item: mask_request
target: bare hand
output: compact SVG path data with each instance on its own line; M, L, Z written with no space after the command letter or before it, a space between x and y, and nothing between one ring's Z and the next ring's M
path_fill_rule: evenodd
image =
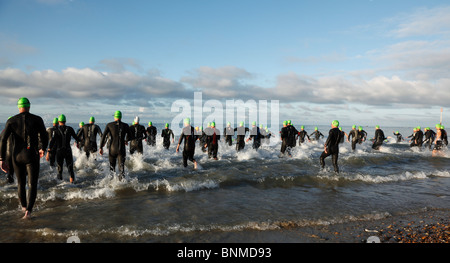
M104 149L100 148L99 153L101 155L103 155L103 150Z
M8 162L0 161L0 164L1 170L5 172L6 173L10 172L9 171L9 167L7 163Z
M45 151L41 149L40 151L39 149L39 154L40 158L44 157L45 152L43 152Z

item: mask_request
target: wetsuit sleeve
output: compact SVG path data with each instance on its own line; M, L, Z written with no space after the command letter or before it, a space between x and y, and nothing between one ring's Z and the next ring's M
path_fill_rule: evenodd
M329 148L330 145L329 145L331 141L332 136L333 138L333 133L331 129L328 136L328 137L324 145L325 145L325 147ZM320 133L321 135L323 134L321 133Z
M6 156L7 142L8 138L11 134L11 129L9 123L10 122L7 122L6 126L3 132L3 136L1 136L0 151L0 160L4 160Z
M107 137L110 132L109 127L110 126L106 126L104 133L102 135L100 144L100 148L103 148L105 144L106 140Z
M78 136L75 132L73 128L70 128L70 135L74 138L76 142L80 142L80 140Z
M184 133L182 129L178 143L178 145L181 145L182 142L184 137ZM173 132L172 135L173 137Z
M42 118L40 118L38 130L40 140L41 144L41 150L44 150L44 152L47 148L49 140L48 134L47 132L43 121Z
M97 130L100 137L102 137L103 134L101 129L97 124L96 126Z

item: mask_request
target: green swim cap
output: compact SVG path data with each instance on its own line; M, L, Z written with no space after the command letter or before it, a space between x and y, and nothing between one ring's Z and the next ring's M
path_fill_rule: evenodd
M355 129L356 127L356 125L354 125L353 124L352 129Z
M89 122L90 122L94 123L95 121L95 117L91 116Z
M29 100L27 98L23 97L19 99L17 103L18 108L26 108L30 107L30 103L31 104Z
M315 130L318 130L318 127L315 127Z
M287 120L287 123L290 124L292 123L291 120Z
M165 127L169 127L169 123L167 123L166 122Z
M304 126L302 124L301 129L304 129Z
M378 129L381 127L378 125L376 125L375 128Z
M185 118L184 120L184 124L190 124L190 118Z
M254 121L253 120L252 125L256 125L256 121Z
M333 126L338 127L339 125L339 121L338 120L334 120L332 123Z
M435 128L440 129L441 125L440 124L436 124L435 127Z
M361 126L358 127L358 128L360 132L363 128Z
M211 126L211 122L208 122L207 125L209 128Z
M395 134L398 134L400 132L396 131Z
M342 127L339 127L339 130L342 131Z
M415 127L419 130L422 128L419 126Z
M53 124L57 124L58 122L58 118L54 118L53 120Z
M66 122L66 116L63 114L62 114L58 117L58 121L61 122Z
M244 127L244 122L242 120L240 123L241 128L243 125Z
M211 127L215 127L215 122L211 122Z
M283 125L287 125L287 121L283 121Z
M263 129L263 124L260 124L260 129Z
M152 124L151 120L149 123L148 121L148 125L151 126Z
M442 125L441 124L441 129L445 129L446 128Z
M79 124L82 128L85 124L84 122L80 122Z
M122 118L122 114L121 111L116 111L114 115L115 118L121 119Z

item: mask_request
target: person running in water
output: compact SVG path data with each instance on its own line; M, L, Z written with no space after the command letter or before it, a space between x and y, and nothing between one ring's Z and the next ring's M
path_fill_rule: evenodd
M190 120L191 119L188 118L184 119L184 126L181 133L176 149L177 154L179 151L180 146L184 139L183 156L183 166L187 168L187 162L188 160L194 163L194 169L197 169L197 163L195 159L194 160L195 147L195 143L197 139L197 137L195 133L195 129L190 125Z
M334 167L334 171L339 174L339 169L337 161L338 161L339 150L339 146L341 138L341 132L338 127L339 127L339 121L335 120L331 123L331 128L329 132L329 135L324 145L324 150L321 155L320 158L320 163L323 170L325 166L325 158L331 155L332 155L332 162Z
M425 136L425 140L423 142L426 146L427 144L430 151L432 147L432 143L433 143L435 139L436 133L428 127L427 127L423 130L425 131L424 136Z
M249 140L253 140L253 143L252 148L256 150L258 150L261 145L261 140L262 136L259 127L257 127L256 122L257 121L253 121L252 124L252 128L250 131L250 135L248 139L245 141L248 142Z
M384 135L384 132L381 130L379 125L376 125L376 129L374 138L373 139L372 149L379 150L381 146L383 143L383 141L387 139Z
M301 144L305 142L305 137L307 138L309 142L311 142L310 138L308 134L304 129L304 127L302 124L301 129L298 133L299 142L299 146L301 146Z
M324 135L318 130L318 127L315 127L315 131L309 135L310 139L312 136L313 140L318 141L319 141L320 137L322 137L323 139Z
M155 126L153 126L151 121L150 121L146 130L147 134L147 144L153 147L156 145L156 141L157 129Z
M287 122L287 147L291 148L290 149L290 152L295 146L296 148L296 143L299 131L298 133L298 131L293 125L290 119Z
M417 147L421 148L423 143L423 137L424 135L422 131L420 126L418 126L417 128L416 126L416 131L414 135L414 139L413 137L412 142L410 145L410 147Z
M287 121L283 121L283 126L280 131L280 138L282 142L280 152L284 155L286 152L287 151L289 157L291 157L290 148L288 148L288 123Z
M232 137L234 136L234 130L231 126L231 123L229 122L227 122L227 124L226 128L224 128L225 143L229 145L230 146L232 146L232 141L233 141Z
M71 145L71 138L73 138L78 145L79 143L79 139L77 135L72 127L66 125L66 116L63 114L61 114L58 119L59 125L54 137L50 142L49 147L47 154L47 161L49 161L49 153L52 151L53 147L57 147L56 156L57 168L58 172L57 177L60 181L64 178L62 176L64 161L65 161L70 177L70 182L74 183L75 178L73 157Z
M84 144L84 136L82 134L82 128L83 128L85 124L84 122L80 122L79 124L79 128L76 133L76 134L79 139L79 144L78 142L76 146L80 151L84 150L81 148Z
M410 142L410 144L413 140L417 131L417 129L415 126L413 129L413 133L409 136L406 138L412 138L407 142Z
M445 131L445 127L442 125L440 125L440 127L442 135L443 141L446 146L448 146L448 141L447 132Z
M360 130L356 129L356 125L354 125L353 124L352 129L349 133L347 139L348 142L350 142L350 138L352 138L351 145L352 150L355 151L356 147L357 142L358 144L359 138L359 131Z
M444 138L444 133L441 127L441 124L436 124L435 129L436 127L436 134L434 142L434 147L432 153L433 156L439 156L443 155L443 153L442 151L445 145Z
M58 118L54 118L52 124L54 125L51 127L47 128L47 132L49 140L50 142L54 137L59 125L58 120ZM48 154L49 156L49 162L51 167L53 167L55 166L56 154L57 149L56 144L55 145Z
M116 111L114 115L114 121L107 124L101 139L99 155L103 155L103 147L104 147L109 136L110 141L109 143L109 152L110 172L113 173L116 171L116 165L118 161L119 175L119 179L123 180L125 173L126 145L129 141L133 139L133 135L130 131L129 125L121 121L122 117L121 111Z
M134 120L134 124L130 127L130 131L133 135L133 140L131 140L129 148L131 156L132 155L137 151L139 154L143 154L143 142L147 137L146 130L144 126L139 124L140 119L137 115Z
M219 130L215 128L215 122L211 122L210 133L212 134L208 135L207 134L206 142L206 146L204 146L208 148L208 158L212 158L215 160L217 160L218 144L219 139L220 141L220 134Z
M170 141L170 137L172 137L172 144L174 141L174 135L172 131L169 127L169 123L166 123L165 125L165 129L163 129L161 133L161 137L163 137L163 146L165 149L169 149L171 143Z
M95 123L95 117L91 116L89 122L89 124L85 124L81 130L81 136L78 137L85 139L83 143L82 141L83 149L86 153L86 157L89 158L91 154L92 154L96 153L98 149L97 140L97 134L101 138L103 134L101 128L97 125Z
M402 135L397 131L393 132L393 135L396 136L396 142L399 143L403 141L404 140Z
M44 152L48 145L48 135L42 118L36 115L30 113L31 102L25 97L19 99L17 105L19 110L19 114L12 117L7 121L3 135L1 139L0 154L0 166L3 171L7 173L11 169L6 161L7 147L7 142L10 136L14 136L14 140L12 160L12 165L17 179L19 200L22 207L22 211L26 213L23 218L30 218L31 216L37 195L38 181L40 169L40 158L44 157ZM28 200L26 191L27 179L28 175Z
M365 141L367 140L367 135L368 135L366 131L360 126L358 126L358 132L359 130L358 135L359 135L358 142L360 144L361 144Z
M236 143L236 151L238 152L244 149L245 145L245 137L247 132L249 132L249 128L245 127L244 128L244 123L245 122L241 121L238 128L235 128L234 131L237 132Z

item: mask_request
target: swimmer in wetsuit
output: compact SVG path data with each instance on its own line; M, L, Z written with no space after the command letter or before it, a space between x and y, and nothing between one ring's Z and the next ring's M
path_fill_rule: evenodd
M341 138L341 132L338 127L339 127L339 122L340 121L334 120L331 125L332 129L330 129L328 138L327 139L324 145L324 150L320 157L320 162L322 169L325 167L325 158L331 155L332 155L332 162L334 167L334 171L339 174L339 169L337 161L338 161L339 149L339 145Z
M0 166L3 171L7 173L10 168L6 161L7 143L10 136L14 136L14 142L12 159L12 163L17 180L18 188L18 195L22 208L25 213L24 218L30 218L37 195L38 180L40 168L40 158L44 157L44 152L48 145L48 135L42 118L29 112L31 104L27 98L20 98L17 103L20 113L10 118L6 123L4 133L1 139L0 156ZM26 186L27 182L26 178L28 175L28 198L27 200Z
M126 145L127 145L129 141L133 139L133 135L130 131L129 125L121 121L122 117L122 113L120 111L116 111L114 115L114 121L107 124L101 139L99 155L103 155L103 147L105 146L108 136L110 140L109 145L109 152L110 172L113 173L116 171L116 165L118 160L119 175L119 179L123 179L125 174Z
M440 124L436 124L436 137L435 135L434 145L435 145L432 152L433 156L440 155L442 155L442 151L445 146L444 139L444 134L441 128L441 126Z
M288 137L288 123L287 121L283 121L283 126L280 131L280 138L282 142L280 152L284 155L287 150L287 152L289 157L291 157L290 148L288 148L288 141L287 143Z
M361 143L367 140L367 132L360 126L358 126L358 143L361 144L363 144Z
M420 126L418 126L417 128L416 126L416 131L412 140L412 144L411 142L410 147L417 147L421 148L423 143L423 137L424 135L422 131Z
M396 142L399 143L404 140L401 134L397 131L396 131L394 132L393 133L395 137L396 135Z
M179 148L184 139L183 156L183 166L187 168L187 162L188 160L194 163L194 169L198 168L197 167L197 163L195 159L194 160L195 146L195 141L197 140L197 136L195 132L195 130L190 124L190 120L191 119L188 118L184 119L184 126L181 133L177 146L176 150L177 154L179 152Z
M376 125L376 129L374 138L373 139L372 149L379 150L381 146L383 143L383 141L387 139L384 135L384 132L381 130L379 125Z
M219 147L218 142L220 139L220 134L219 130L215 128L215 122L211 122L211 126L209 130L210 131L210 135L207 135L206 140L206 146L204 146L208 148L208 158L212 158L217 161L218 145Z
M81 130L81 135L79 135L79 137L84 139L84 143L82 140L81 145L82 145L88 159L90 156L90 154L96 153L98 149L97 142L97 135L99 135L101 139L103 134L100 127L99 126L95 124L95 117L91 116L89 122L89 124L85 124Z
M322 137L323 139L324 135L318 130L318 127L315 127L315 131L309 135L310 139L312 136L313 140L318 141L319 141L320 137Z
M298 141L299 146L303 143L305 142L305 137L307 137L308 141L311 142L310 138L306 131L305 132L304 127L302 124L301 129L302 130L298 132L299 143Z
M256 150L258 150L261 145L262 134L261 133L260 128L256 126L256 122L254 120L252 123L252 128L250 131L250 135L248 139L245 141L248 142L249 140L253 140L252 148Z
M157 127L153 126L151 121L150 121L146 130L147 134L147 144L151 146L155 146L156 144Z
M233 141L232 137L234 136L234 130L231 126L231 123L229 122L227 122L227 124L226 128L224 128L225 143L229 145L230 146L232 146L232 141Z
M9 184L13 184L14 182L14 170L12 161L14 142L14 136L12 135L10 135L7 141L7 148L6 152L5 161L8 165L9 169L7 173L7 183ZM2 132L0 135L0 149L1 147L1 138L2 138L5 131L4 128ZM11 117L8 118L8 119L9 120Z
M71 137L79 144L79 139L72 127L66 125L66 116L63 114L61 114L58 119L59 125L56 131L55 135L50 142L46 160L49 161L50 156L49 155L52 151L53 146L57 149L56 153L57 171L58 169L57 177L60 181L63 179L62 175L64 162L65 160L67 166L70 177L70 182L74 183L75 178L73 157L71 145Z
M249 128L245 127L244 128L244 123L245 122L241 121L238 128L235 128L234 131L237 132L236 143L236 151L238 152L244 149L245 145L245 136L248 131L249 133Z
M53 138L54 138L59 124L58 122L58 118L54 118L53 121L53 126L48 128L47 129L48 137L50 142ZM51 167L53 167L55 166L56 154L57 149L56 144L55 145L48 154L49 156L49 162Z
M165 149L169 149L171 143L170 141L170 137L172 137L172 144L174 141L174 135L172 131L169 127L169 125L167 122L165 125L165 129L163 129L161 133L161 137L163 137L163 146Z
M130 131L133 135L133 140L131 140L129 148L130 152L131 155L135 153L136 151L140 154L143 154L143 142L141 142L147 138L146 130L144 126L139 124L139 120L140 120L138 116L136 116L134 121L134 125L130 126Z
M356 129L356 125L354 125L353 124L352 129L349 133L347 139L348 142L350 142L350 137L352 137L351 146L352 150L355 151L356 147L357 142L358 144L359 136L359 131L360 130Z
M431 151L432 142L433 144L436 134L436 133L428 127L427 127L423 130L425 131L424 136L425 136L425 140L422 142L426 145L428 145L428 147Z

